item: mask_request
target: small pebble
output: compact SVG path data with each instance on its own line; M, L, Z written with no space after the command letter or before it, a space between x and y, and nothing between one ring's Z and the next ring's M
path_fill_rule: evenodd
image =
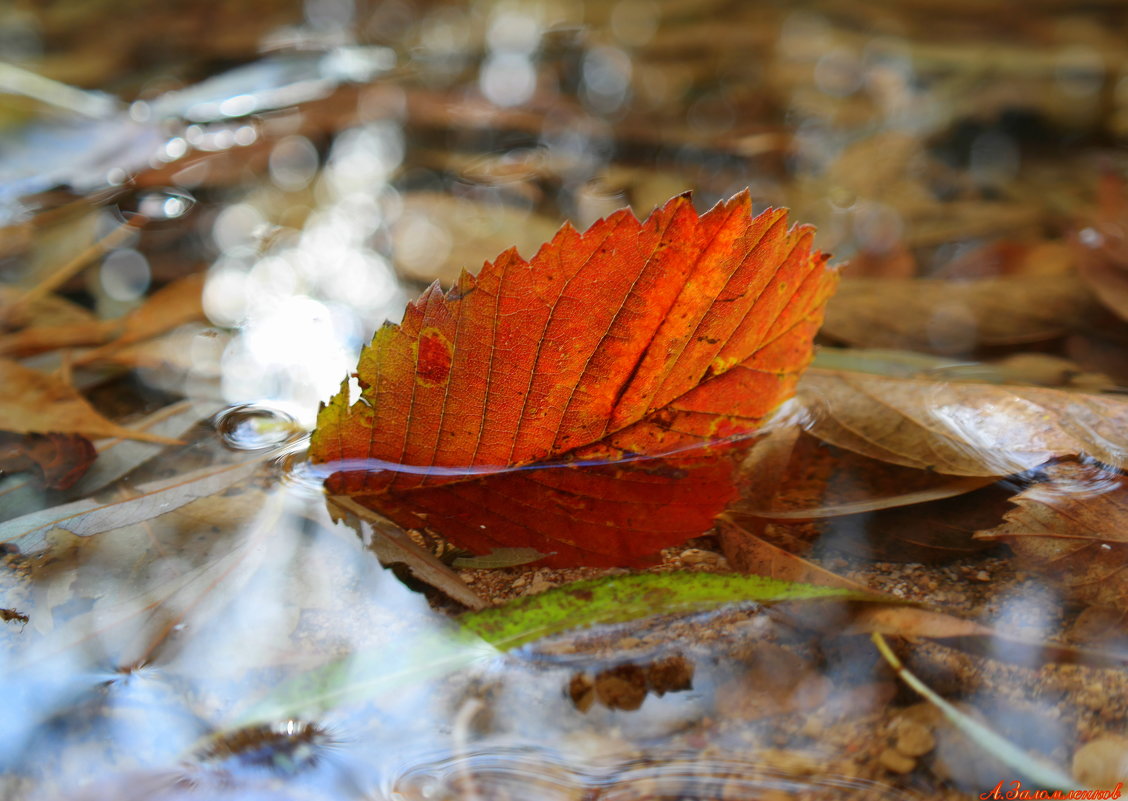
M990 582L991 578L989 574L986 570L981 570L976 573L975 579L981 582Z
M898 726L895 747L898 752L910 757L919 757L931 751L935 746L935 739L926 726L911 720L902 720Z
M715 564L719 563L721 559L721 555L699 549L690 548L685 550L680 553L679 558L683 563L688 565L711 564Z
M1119 782L1128 777L1128 738L1106 735L1090 741L1075 752L1072 763L1073 778L1082 786L1100 788L1113 788Z
M536 576L528 585L523 592L524 595L532 595L541 593L551 589L554 585L541 576Z
M902 774L906 774L912 771L916 766L916 760L892 748L887 748L878 756L878 762L885 768L891 772Z

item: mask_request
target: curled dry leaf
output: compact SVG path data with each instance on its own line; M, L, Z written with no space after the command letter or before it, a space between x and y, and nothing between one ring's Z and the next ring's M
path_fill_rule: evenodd
M1078 324L1092 302L1083 284L1071 275L993 278L961 283L930 279L916 279L900 281L873 279L845 279L828 309L823 331L828 336L854 346L870 348L900 348L941 354L967 353L980 346L1003 345L1034 342L1058 337Z
M1016 507L1006 514L1001 525L977 534L980 539L1004 542L1012 548L1026 568L1043 574L1059 583L1069 596L1084 603L1128 610L1128 527L1128 476L1094 464L1064 462L1047 468L1047 481L1029 488L1012 499Z
M1128 401L1114 397L1035 387L1012 387L966 383L945 383L811 369L804 378L797 393L807 415L806 426L817 438L870 457L906 466L963 476L1003 476L1022 472L1053 459L1085 454L1115 467L1128 468Z
M598 222L582 235L567 225L527 263L512 249L444 294L435 285L409 307L401 324L382 327L359 359L362 396L351 403L347 386L321 410L311 446L312 460L337 464L326 485L333 494L348 494L407 528L429 528L477 554L499 547L531 547L549 555L546 564L628 565L700 533L736 494L733 476L738 446L793 390L811 355L811 344L837 276L811 248L812 229L801 226L788 230L785 210L769 210L753 219L747 192L699 216L686 196L675 198L641 224L626 209Z
M169 444L177 441L162 436L123 427L102 416L72 387L55 376L41 373L12 361L0 359L0 426L3 430L19 434L42 433L76 433L89 438L110 437L141 440Z

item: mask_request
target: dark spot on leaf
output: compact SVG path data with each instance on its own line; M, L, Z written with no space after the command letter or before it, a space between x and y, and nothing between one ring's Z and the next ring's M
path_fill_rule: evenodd
M419 338L417 368L416 373L418 382L426 386L433 386L445 383L450 373L452 358L452 348L444 335L436 329L424 329Z

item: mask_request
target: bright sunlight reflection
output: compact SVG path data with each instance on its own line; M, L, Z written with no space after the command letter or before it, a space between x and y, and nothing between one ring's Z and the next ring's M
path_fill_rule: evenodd
M204 295L205 311L214 323L239 329L222 356L222 393L229 403L266 399L285 402L305 415L303 423L310 424L318 402L328 396L355 365L360 347L382 321L399 317L405 299L386 255L375 244L398 216L397 194L387 181L402 159L402 133L395 121L385 120L341 134L330 150L324 172L310 192L304 191L317 166L317 154L306 139L294 136L279 143L271 154L271 175L279 192L252 195L220 212L212 231L220 256L211 267ZM283 222L297 216L305 218L298 231Z

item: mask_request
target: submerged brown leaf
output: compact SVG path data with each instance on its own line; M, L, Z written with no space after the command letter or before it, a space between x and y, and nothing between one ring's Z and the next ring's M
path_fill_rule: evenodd
M205 275L199 272L173 282L154 293L142 304L119 319L98 320L91 315L74 315L73 319L58 313L53 295L42 298L28 311L33 324L23 329L0 337L0 354L12 357L23 357L67 347L101 346L80 356L75 363L82 365L109 358L125 347L144 341L186 323L202 319L204 315L201 300ZM46 318L41 318L37 312L38 305L44 307Z
M741 468L745 476L740 499L730 506L730 511L772 521L799 522L869 513L917 505L970 493L994 482L994 477L948 475L895 465L830 445L804 433L789 445L785 455L768 458L767 449L785 433L800 434L799 429L777 429L754 446Z
M785 604L773 608L773 614L796 626L835 635L878 634L911 638L927 638L955 648L1024 667L1034 667L1049 663L1075 664L1119 668L1128 666L1128 656L1121 653L1022 638L968 619L903 603L868 602L843 604L839 601L810 601L800 604Z
M48 326L58 326L96 322L96 316L89 310L57 295L49 294L32 301L21 318L3 317L4 328L10 329L33 322L37 325ZM24 290L10 286L0 286L0 307L11 307L25 295Z
M75 363L88 364L106 357L122 348L151 338L185 324L204 319L202 296L206 275L202 272L188 275L163 287L148 297L144 303L124 316L120 321L121 329L116 339L100 348L82 355Z
M992 483L961 495L863 513L838 516L826 521L820 541L821 546L868 559L891 562L938 563L969 556L992 548L995 544L974 539L977 532L1001 521L1015 490L1005 482ZM959 481L984 481L984 479L963 478Z
M79 537L86 537L151 520L174 511L196 500L218 494L260 471L269 454L259 454L249 459L231 464L209 467L138 486L126 497L108 501L92 497L37 511L0 523L0 543L11 545L25 554L38 552L47 545L49 533L57 529L68 531Z
M1107 464L1128 468L1128 401L1113 397L1034 387L1012 387L967 383L945 383L812 369L801 380L798 395L808 415L807 429L820 439L870 457L910 467L964 476L1002 476L1022 472L1053 459L1085 454Z
M822 331L828 336L854 346L874 348L899 348L945 354L970 352L980 346L1003 345L1035 342L1060 336L1078 323L1092 302L1082 282L1069 275L1004 277L960 283L933 279L891 280L855 278L843 280L836 296L829 305Z
M415 543L408 534L397 527L389 524L372 511L346 496L329 496L330 515L336 521L342 520L356 531L366 545L385 566L403 565L419 580L439 590L470 609L482 609L486 603L459 576L456 572L441 562L438 558ZM369 524L370 530L365 532L362 522Z
M82 435L53 433L45 434L13 434L0 431L0 473L12 473L30 471L36 473L42 485L52 489L68 489L84 475L97 455L92 443Z
M881 594L865 586L827 570L763 539L754 530L754 526L742 526L722 516L718 521L717 527L726 559L732 566L741 572L787 581L846 589L875 594Z
M13 361L0 359L0 426L3 430L20 434L57 432L80 434L89 438L110 437L142 440L169 444L177 441L165 437L123 427L102 416L72 387L58 378L23 366Z
M1128 477L1099 465L1065 462L1047 468L1048 481L1033 486L1014 498L1015 508L1006 514L1005 523L976 535L980 539L1004 542L1012 548L1026 568L1043 574L1057 582L1073 598L1082 602L1128 610L1128 481Z

